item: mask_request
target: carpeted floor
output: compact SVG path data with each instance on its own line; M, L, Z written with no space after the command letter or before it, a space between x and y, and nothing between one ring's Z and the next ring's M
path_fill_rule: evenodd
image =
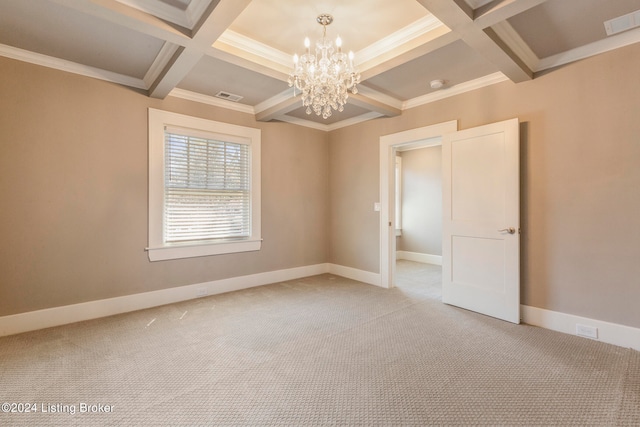
M94 425L123 426L231 426L381 425L604 426L640 426L640 352L524 325L514 325L440 303L440 267L403 261L398 266L398 288L386 290L328 274L220 295L112 317L8 337L0 338L0 402L35 404L36 413L0 413L0 426ZM81 409L112 410L108 412L81 413Z

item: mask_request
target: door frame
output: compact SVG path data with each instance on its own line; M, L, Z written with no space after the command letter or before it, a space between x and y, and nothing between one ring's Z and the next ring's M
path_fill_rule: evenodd
M458 124L457 120L450 121L387 135L380 137L380 286L387 288L395 287L395 268L396 254L395 229L392 225L395 218L395 200L391 195L395 194L395 153L397 148L402 147L416 146L425 147L441 145L441 139L444 134L458 131ZM424 140L432 140L431 142Z

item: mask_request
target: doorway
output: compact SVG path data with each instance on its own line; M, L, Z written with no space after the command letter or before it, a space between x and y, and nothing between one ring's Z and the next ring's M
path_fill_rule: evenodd
M380 238L381 245L380 254L380 274L381 286L390 288L395 286L396 266L396 235L395 190L396 152L404 150L437 146L442 144L442 135L457 131L457 120L443 123L380 137L380 201L381 205Z
M389 288L395 285L396 249L394 220L395 202L392 198L395 180L395 153L399 148L419 144L442 144L443 184L442 302L515 323L520 323L519 239L519 120L515 118L457 132L457 121L450 122L380 137L380 285Z
M397 260L405 260L440 265L442 264L442 145L433 143L427 139L426 147L419 144L408 149L400 148L396 149L395 199L396 203L395 211L396 249Z
M394 285L403 291L441 301L442 229L442 146L428 139L422 143L396 149L395 195L396 265Z

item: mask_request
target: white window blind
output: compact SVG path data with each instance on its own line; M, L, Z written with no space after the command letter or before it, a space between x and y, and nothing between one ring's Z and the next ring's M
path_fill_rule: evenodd
M246 143L227 141L214 135L179 128L165 127L165 171L164 242L169 243L209 240L241 240L251 237L251 200L250 147Z
M156 261L256 251L261 249L261 130L149 108L149 166L148 253L150 261Z

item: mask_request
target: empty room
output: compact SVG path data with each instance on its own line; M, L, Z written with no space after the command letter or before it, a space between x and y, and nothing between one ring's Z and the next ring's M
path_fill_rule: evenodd
M640 0L0 0L0 343L0 425L15 426L308 426L482 425L491 426L640 426Z

